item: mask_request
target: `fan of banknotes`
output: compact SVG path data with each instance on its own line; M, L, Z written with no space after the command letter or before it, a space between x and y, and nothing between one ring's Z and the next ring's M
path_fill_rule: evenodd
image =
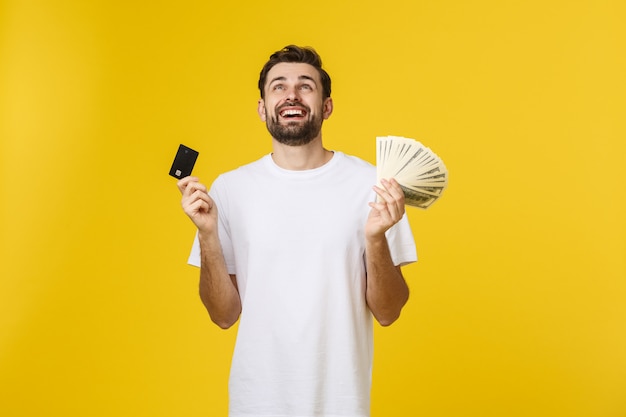
M394 136L377 137L377 149L376 153L377 173L377 180L395 178L400 185L405 195L405 203L410 206L426 209L439 199L447 186L448 173L443 161L430 149L413 139Z

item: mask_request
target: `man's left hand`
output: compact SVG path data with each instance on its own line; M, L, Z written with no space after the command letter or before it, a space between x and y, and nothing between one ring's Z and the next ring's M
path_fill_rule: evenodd
M381 179L382 188L375 185L373 188L378 196L377 201L369 203L371 210L366 223L365 232L366 238L374 238L381 237L384 233L401 219L405 212L405 203L404 194L400 186L394 178L389 180Z

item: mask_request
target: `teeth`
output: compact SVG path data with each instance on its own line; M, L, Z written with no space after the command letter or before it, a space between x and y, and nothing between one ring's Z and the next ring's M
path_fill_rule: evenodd
M284 110L281 114L283 116L289 116L298 115L302 115L302 110L292 109L286 109L288 110Z

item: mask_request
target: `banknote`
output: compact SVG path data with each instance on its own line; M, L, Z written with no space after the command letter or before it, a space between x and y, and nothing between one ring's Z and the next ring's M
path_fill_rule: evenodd
M428 208L441 197L448 184L448 171L441 158L430 149L414 139L398 136L381 136L377 138L376 156L377 176L379 184L381 179L387 179L394 178L400 185L405 195L405 201L406 205L417 207L424 209Z

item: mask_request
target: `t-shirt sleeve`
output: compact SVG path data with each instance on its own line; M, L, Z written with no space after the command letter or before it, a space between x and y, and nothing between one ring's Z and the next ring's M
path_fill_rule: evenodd
M200 254L200 249L198 240L198 236L197 231L193 242L190 254L188 260L188 264L193 266L200 267L201 263Z
M227 269L229 274L236 274L235 268L234 255L232 248L232 242L230 236L230 231L229 224L227 220L228 206L228 201L226 192L226 188L222 177L220 176L214 182L209 190L209 194L213 200L218 210L218 229L219 237ZM188 264L198 267L201 267L201 254L197 231L188 260Z
M395 266L403 266L417 261L417 254L415 242L413 235L406 213L405 213L400 221L386 232L386 236L388 241L391 257Z

